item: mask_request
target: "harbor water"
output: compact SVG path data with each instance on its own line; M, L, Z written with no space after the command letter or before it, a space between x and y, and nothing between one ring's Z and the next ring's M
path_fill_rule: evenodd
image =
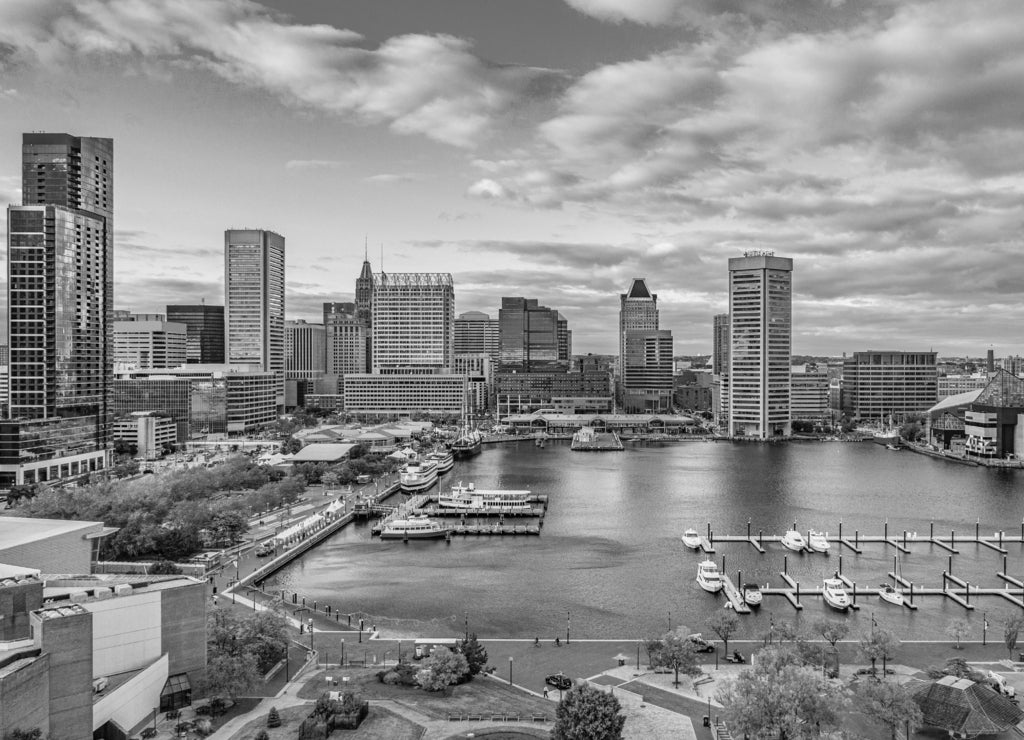
M565 638L567 625L573 638L634 638L657 635L682 624L706 633L706 617L725 606L725 596L704 593L695 582L697 563L705 556L685 549L679 537L688 526L705 534L709 523L717 534L746 534L749 519L753 533L780 535L792 526L836 533L842 520L844 536L882 533L886 520L892 537L908 531L910 554L900 555L901 574L918 586L941 587L949 553L912 537L927 537L932 522L937 536L973 535L977 521L982 537L1000 531L1020 536L1024 519L1024 472L961 466L869 443L795 443L772 445L699 442L628 444L623 452L572 453L567 442L549 442L543 449L526 441L485 447L481 455L458 463L439 483L472 482L479 488L529 489L549 496L541 537L474 536L432 541L382 541L371 537L369 524L351 525L277 574L265 587L296 592L346 612L357 612L392 635L456 635L468 626L483 637ZM780 619L808 622L825 615L851 620L855 634L868 628L872 619L906 639L943 639L947 624L955 618L968 618L974 628L968 639L981 639L982 613L988 615L991 639L1001 641L1000 615L1020 610L999 597L972 597L973 613L943 597L921 597L915 612L881 602L877 597L857 597L862 610L841 618L816 598L805 596L799 613L781 596L766 596L759 613L742 617L739 638L761 638ZM860 556L834 542L830 554L797 554L768 542L763 556L747 543L716 543L715 559L732 578L780 586L785 555L791 577L812 589L838 569L859 585L881 585L893 566L894 547L863 543ZM951 571L975 586L1002 588L1003 555L978 544L958 544ZM1008 543L1008 574L1024 581L1024 545Z

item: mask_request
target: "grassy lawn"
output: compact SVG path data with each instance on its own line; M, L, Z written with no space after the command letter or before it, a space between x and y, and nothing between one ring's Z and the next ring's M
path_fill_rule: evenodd
M510 713L528 717L534 713L547 715L550 720L554 714L554 705L550 702L515 689L495 680L480 676L468 683L452 687L443 692L427 692L415 687L395 686L381 683L376 677L376 670L359 668L340 670L332 668L329 674L321 670L303 686L299 693L300 698L315 700L326 690L325 676L339 677L350 676L349 689L359 694L366 700L381 699L397 701L435 719L447 720L448 712L475 712L489 715ZM339 690L343 687L339 686L330 690Z
M357 730L336 731L349 740L418 740L423 732L420 727L379 707L371 707L367 717ZM312 704L306 706L286 708L278 711L283 722L280 728L267 728L265 716L254 720L232 736L231 740L253 740L262 728L266 730L271 740L294 740L297 736L299 726L312 710Z

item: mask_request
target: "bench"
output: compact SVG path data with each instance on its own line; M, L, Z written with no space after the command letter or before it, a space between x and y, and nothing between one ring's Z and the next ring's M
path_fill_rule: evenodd
M465 718L468 721L483 721L483 715L479 713L468 713Z
M504 721L509 722L517 722L520 720L520 716L517 712L517 714L508 714L504 715Z
M547 722L547 717L543 714L538 714L534 713L532 716L532 721L537 722Z
M461 713L457 713L447 712L447 717L448 721L460 721L464 718Z

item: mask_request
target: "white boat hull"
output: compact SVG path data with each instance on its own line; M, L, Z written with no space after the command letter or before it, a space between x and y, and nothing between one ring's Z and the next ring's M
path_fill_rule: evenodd
M744 594L744 601L748 606L755 607L760 606L762 602L762 594L759 592L755 592L757 593Z
M888 603L898 606L904 606L904 598L902 593L897 591L890 591L880 590L879 595L880 599Z
M428 489L436 483L438 476L436 468L432 473L424 475L412 476L408 476L403 475L400 486L403 492L409 494L419 493Z
M849 608L849 602L845 600L842 601L836 600L827 596L823 596L825 602L833 609L844 612Z
M803 543L797 543L785 540L782 540L782 545L788 549L795 552L799 552L804 551L805 547Z
M698 583L702 589L710 593L718 593L723 589L723 585L721 581L715 582L708 582L697 579Z
M700 548L700 539L696 534L692 535L684 534L681 538L682 543L688 548L692 550L696 550Z

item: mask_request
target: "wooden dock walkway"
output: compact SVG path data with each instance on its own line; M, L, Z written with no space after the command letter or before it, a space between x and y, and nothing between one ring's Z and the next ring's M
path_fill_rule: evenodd
M540 535L540 528L536 525L456 525L451 530L453 534L460 535Z
M724 572L721 576L724 586L723 590L731 605L733 610L738 614L749 614L751 610L750 606L744 601L739 591L728 576Z

